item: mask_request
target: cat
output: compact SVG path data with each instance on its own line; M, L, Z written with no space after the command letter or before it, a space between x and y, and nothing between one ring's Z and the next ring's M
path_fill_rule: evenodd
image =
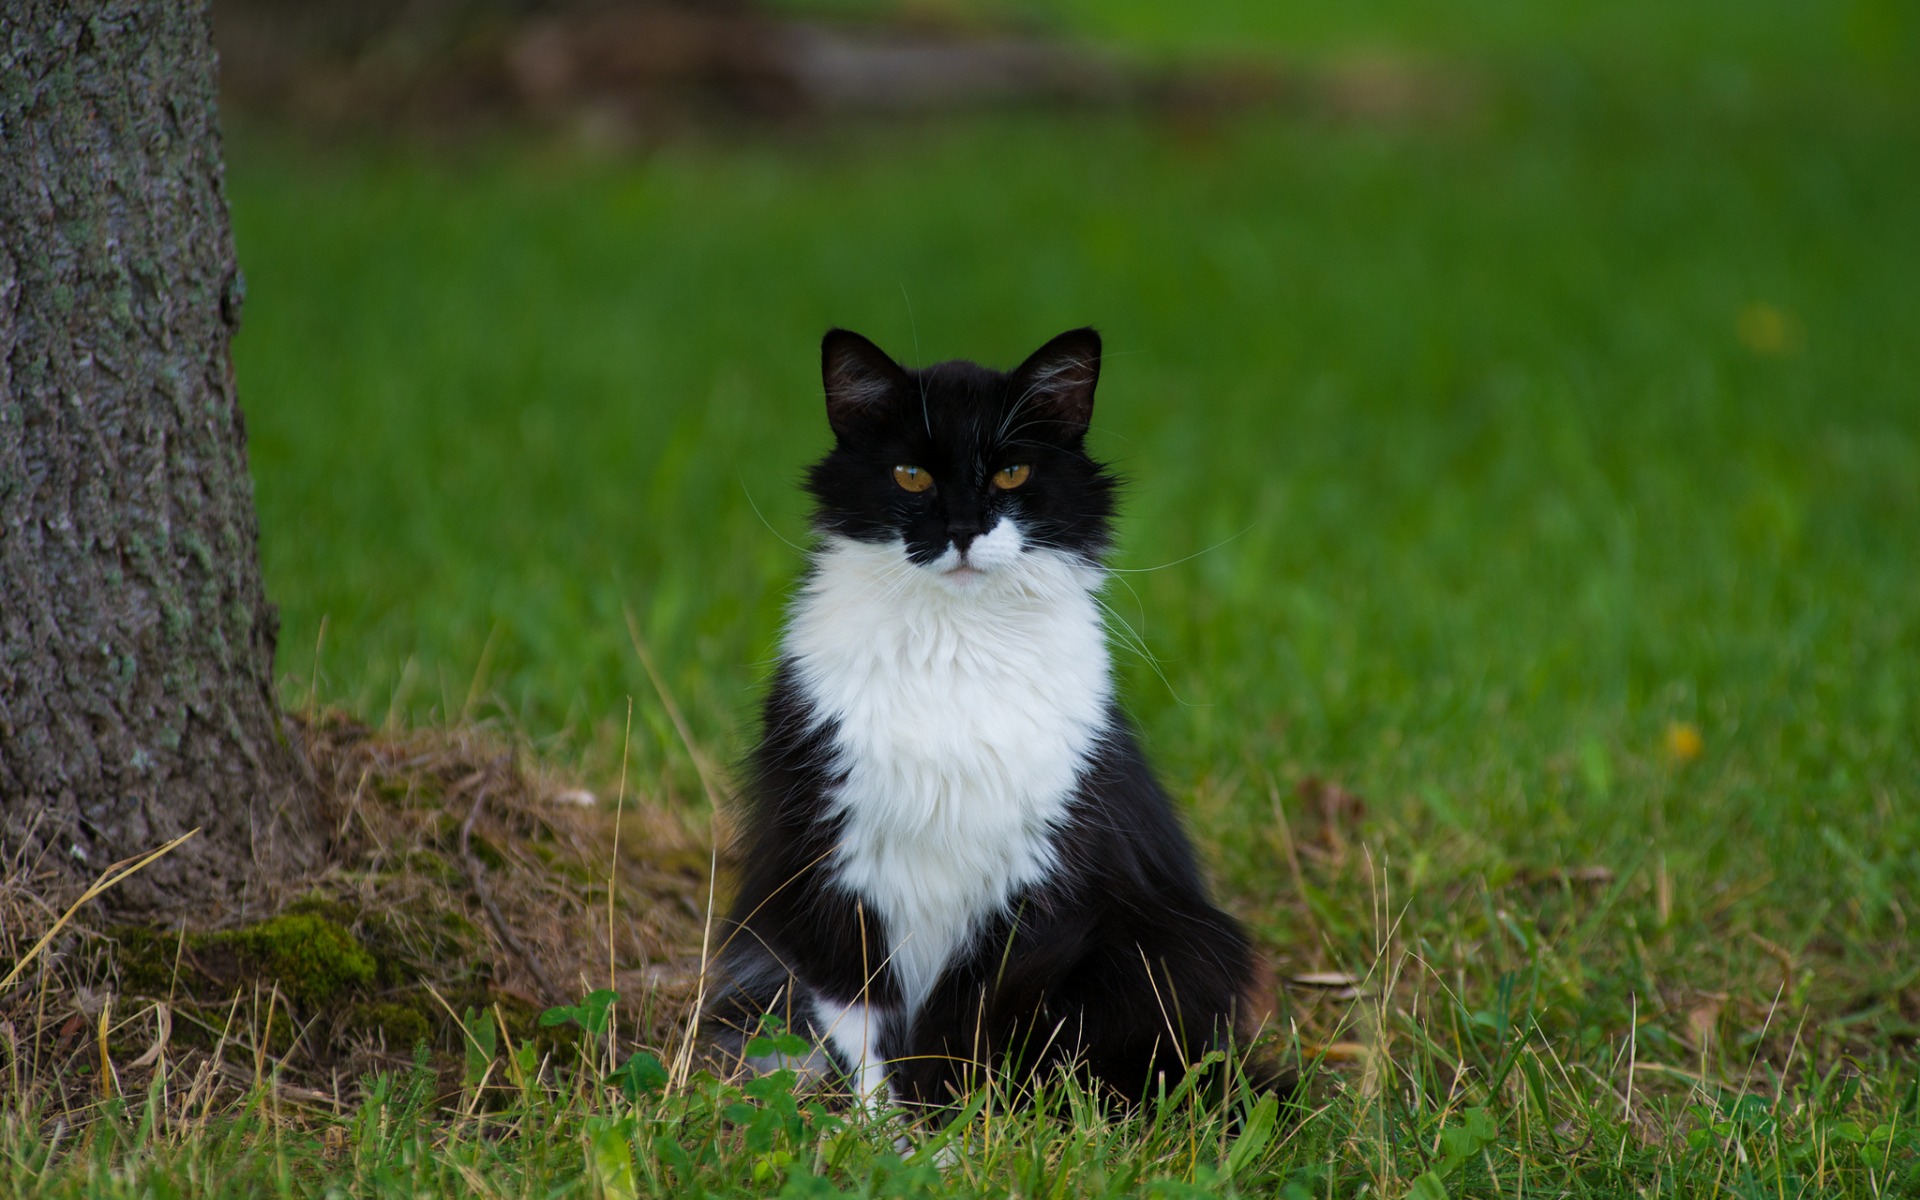
M718 990L704 1016L737 1054L764 1014L777 1013L816 1047L807 1067L832 1066L866 1101L941 1108L997 1070L1030 1080L1064 1066L1122 1104L1177 1081L1205 1054L1252 1036L1260 972L1247 936L1207 895L1187 839L1117 702L1098 595L1111 538L1118 480L1084 449L1101 361L1101 338L1086 327L1058 335L1009 373L958 360L909 371L861 335L835 328L821 344L826 413L835 445L807 474L818 541L791 614L747 777L740 892L723 927ZM1284 1087L1280 1074L1262 1066L1247 1073L1263 1087Z

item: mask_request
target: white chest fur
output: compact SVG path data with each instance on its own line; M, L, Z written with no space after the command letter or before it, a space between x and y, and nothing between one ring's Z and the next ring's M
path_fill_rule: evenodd
M838 879L884 918L891 942L890 961L910 1015L987 916L1004 907L1016 889L1044 878L1054 864L1052 829L1064 819L1072 788L1105 723L1112 688L1104 631L1093 595L1100 575L1071 557L1047 550L1025 551L961 595L907 560L901 544L877 545L829 536L794 613L785 645L819 721L837 721L837 764L847 777L834 800L845 821L836 864Z

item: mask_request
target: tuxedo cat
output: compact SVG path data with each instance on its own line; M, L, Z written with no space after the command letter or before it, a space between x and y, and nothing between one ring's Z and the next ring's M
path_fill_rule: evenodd
M1102 349L1096 332L1082 328L1054 338L1009 374L961 361L905 370L864 337L839 329L826 334L822 351L827 415L836 443L807 476L819 541L788 624L748 781L740 893L724 928L720 986L708 1022L748 1033L770 1012L813 1040L862 1096L943 1105L995 1070L1030 1078L1064 1064L1119 1099L1137 1100L1161 1078L1171 1087L1203 1055L1250 1035L1256 962L1241 928L1209 901L1189 844L1116 701L1098 593L1115 504L1116 479L1084 450Z

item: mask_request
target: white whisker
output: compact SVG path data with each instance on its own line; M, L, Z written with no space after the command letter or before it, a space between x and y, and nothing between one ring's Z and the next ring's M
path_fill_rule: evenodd
M1110 566L1105 568L1109 573L1119 575L1154 572L1186 563L1226 546L1251 531L1257 523L1250 523L1238 531L1224 539L1189 555L1168 562L1145 568L1119 568Z

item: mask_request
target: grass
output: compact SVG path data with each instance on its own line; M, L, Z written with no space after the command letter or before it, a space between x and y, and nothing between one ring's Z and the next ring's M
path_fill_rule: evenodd
M1376 0L1339 6L1264 3L1259 0L1219 0L1198 8L1180 8L1136 0L1011 0L996 4L953 0L921 9L959 20L992 13L1021 26L1094 40L1140 54L1193 53L1234 55L1276 47L1312 56L1388 48L1495 58L1565 53L1587 60L1653 65L1668 71L1790 72L1877 71L1895 74L1903 57L1920 48L1920 20L1887 0L1856 0L1825 6L1709 0L1683 5L1634 0L1610 4L1535 5L1513 0ZM855 18L914 8L896 0L784 0L784 7L807 13L830 12Z
M1034 114L674 144L628 160L513 140L426 157L403 145L313 149L244 128L229 147L231 200L250 296L237 354L289 704L313 697L402 725L484 718L603 780L618 763L627 696L637 703L629 772L653 804L700 812L700 783L629 644L629 608L700 742L722 760L742 750L806 532L794 478L826 442L814 362L826 324L856 327L907 359L1014 361L1057 330L1093 321L1109 341L1094 443L1132 478L1112 601L1128 702L1230 901L1288 979L1282 1016L1319 1070L1312 1114L1224 1165L1255 1126L1176 1106L1118 1124L1094 1117L1068 1088L968 1127L945 1171L897 1156L889 1130L710 1081L634 1100L598 1082L631 1048L593 1042L591 1071L511 1062L428 1121L431 1087L401 1072L340 1117L253 1109L200 1120L138 1097L54 1152L38 1114L11 1106L0 1124L0 1191L162 1195L188 1177L233 1192L778 1192L1362 1195L1897 1195L1920 1190L1920 963L1911 952L1920 870L1920 422L1912 376L1920 337L1920 118L1910 18L1885 5L1572 8L1379 4L1342 16L1238 4L1170 30L1156 6L1061 3L1047 19L1151 49L1269 37L1327 52L1403 43L1468 76L1480 101L1465 115L1371 126L1258 115L1204 120Z
M921 1130L902 1144L900 1123L851 1113L797 1087L789 1071L736 1085L702 1074L674 1078L654 1054L616 1049L615 1022L589 1001L566 1015L596 1034L559 1062L471 1017L472 1044L460 1082L450 1089L422 1051L413 1070L363 1077L358 1100L345 1114L290 1105L263 1087L241 1108L211 1116L169 1097L164 1076L142 1098L101 1101L79 1134L29 1107L0 1111L0 1189L31 1196L773 1195L790 1196L1150 1195L1403 1196L1549 1195L1907 1195L1920 1181L1914 1162L1914 1097L1835 1074L1796 1086L1745 1090L1698 1081L1686 1097L1615 1096L1602 1078L1584 1076L1549 1046L1515 1030L1487 1075L1453 1068L1431 1043L1400 1049L1389 1082L1371 1072L1304 1117L1277 1119L1272 1100L1213 1105L1174 1089L1129 1118L1112 1118L1071 1087L1054 1083L1014 1104L999 1087L980 1091L945 1131Z

